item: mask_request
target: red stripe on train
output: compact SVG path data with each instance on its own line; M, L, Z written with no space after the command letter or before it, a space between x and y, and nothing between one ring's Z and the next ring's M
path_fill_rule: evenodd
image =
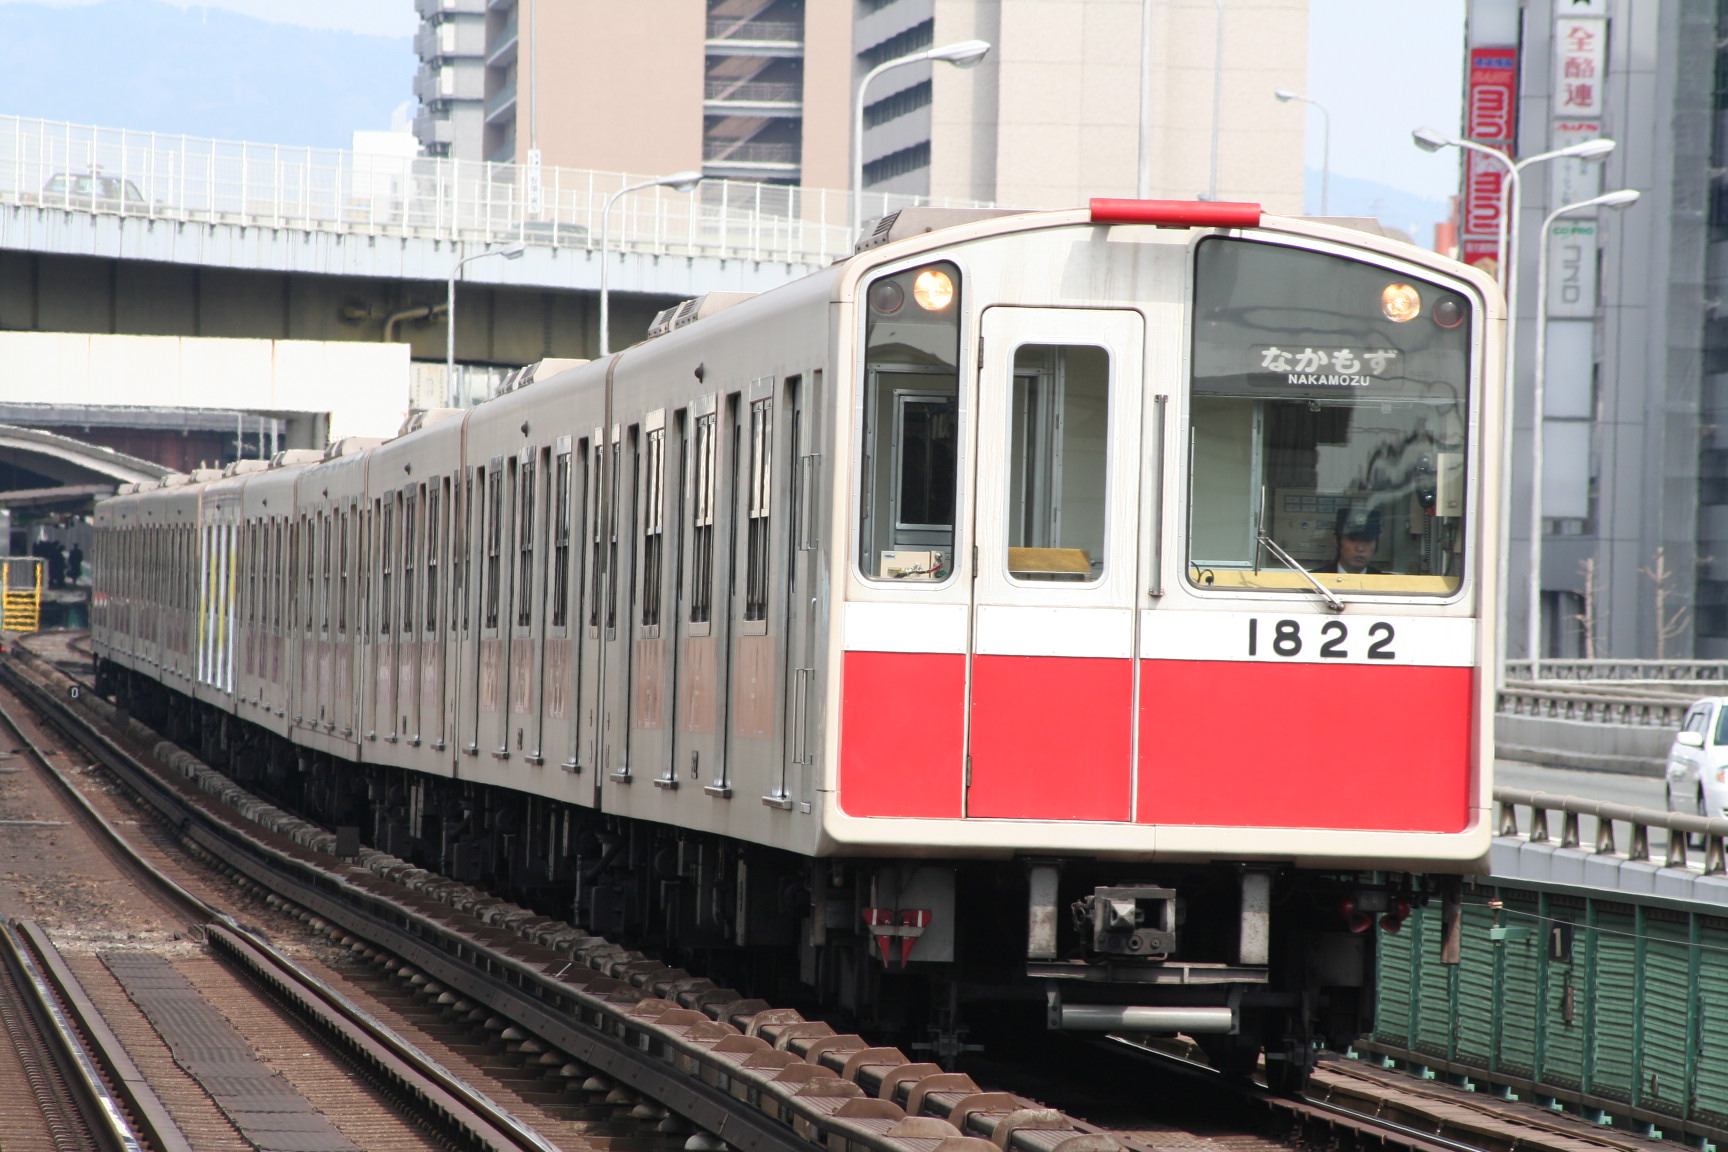
M1466 667L1335 665L1150 660L1141 662L1141 725L1138 821L1157 824L1459 832L1468 824L1471 791L1474 671Z

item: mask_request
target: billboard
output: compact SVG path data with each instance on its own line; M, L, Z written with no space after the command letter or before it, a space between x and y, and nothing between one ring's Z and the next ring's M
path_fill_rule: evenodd
M1471 46L1469 52L1464 138L1512 153L1516 127L1518 49L1514 47ZM1461 258L1467 263L1497 272L1499 226L1506 193L1504 168L1492 159L1466 151L1461 212Z

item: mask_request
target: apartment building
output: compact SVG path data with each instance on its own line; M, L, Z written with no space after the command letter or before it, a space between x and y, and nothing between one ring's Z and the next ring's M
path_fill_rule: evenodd
M1305 86L1307 0L941 0L634 0L628 5L587 0L419 0L421 14L418 134L428 153L483 159L645 173L700 169L711 176L834 189L848 188L852 101L857 82L879 63L957 40L984 39L994 46L983 64L970 68L926 63L895 68L878 77L864 97L864 181L867 191L1040 207L1076 204L1093 195L1133 195L1138 177L1142 38L1150 45L1150 195L1258 200L1274 211L1301 211L1303 110L1273 101L1272 88Z

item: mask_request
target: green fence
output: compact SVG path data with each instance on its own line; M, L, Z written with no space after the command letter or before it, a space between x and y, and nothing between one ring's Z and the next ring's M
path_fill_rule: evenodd
M1438 902L1411 915L1402 933L1381 935L1376 1031L1362 1048L1490 1089L1570 1108L1632 1130L1713 1143L1728 1143L1728 917L1481 883L1465 891L1459 964L1440 962L1441 910Z

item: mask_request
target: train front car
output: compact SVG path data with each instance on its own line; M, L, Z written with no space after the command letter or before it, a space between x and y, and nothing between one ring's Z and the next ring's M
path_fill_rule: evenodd
M1218 1066L1244 1071L1264 1049L1273 1083L1300 1084L1319 1045L1342 1045L1371 1025L1375 935L1482 863L1489 843L1491 681L1499 355L1504 306L1487 277L1414 247L1321 224L1261 217L1254 206L1098 202L1086 211L962 225L920 241L914 221L882 229L890 241L840 289L855 306L853 426L836 471L836 513L850 525L833 667L825 852L856 863L882 976L952 960L974 986L1005 978L1040 984L1055 1028L1194 1035ZM1008 972L980 968L977 957L1023 935ZM927 863L870 864L868 856L923 853Z

